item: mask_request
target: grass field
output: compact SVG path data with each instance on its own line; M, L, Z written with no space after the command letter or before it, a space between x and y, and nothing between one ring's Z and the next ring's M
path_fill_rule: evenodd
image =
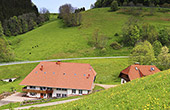
M83 63L87 63L91 64L91 65L97 73L96 82L96 83L107 84L120 84L120 80L118 77L119 74L121 70L122 70L128 66L128 59L99 59L95 60L82 60L70 61L68 62ZM8 83L0 81L0 85L1 89L0 88L0 93L8 91L11 91L11 87L14 87L16 90L21 92L23 86L20 86L19 83L35 68L38 63L34 63L36 64L26 64L20 65L2 66L0 68L0 79L11 78L15 77L19 77L17 80L11 83Z
M55 15L52 15L51 19L53 19L48 23L25 34L14 37L7 38L10 40L10 41L14 50L15 56L15 60L35 60L50 59L57 58L76 57L99 56L114 56L129 55L131 48L130 50L127 46L119 50L115 50L111 48L110 47L109 45L114 41L119 39L119 36L114 36L115 33L121 34L121 31L122 27L129 17L133 16L129 14L128 14L122 9L116 12L109 12L109 8L99 8L95 9L89 10L85 12L82 12L82 25L78 27L63 27L63 24L61 20L57 19L56 19ZM155 14L151 16L147 16L147 13L149 13L149 8L144 9L144 16L138 18L141 20L160 27L164 26L169 27L169 20L170 16L169 12L155 12ZM109 37L109 40L106 48L106 52L103 52L88 45L88 41L87 39L92 36L92 33L97 29L99 29L101 34L105 35L105 36ZM34 47L38 45L38 47Z
M160 110L169 110L170 108L170 86L169 88L170 82L170 70L168 70L156 74L154 75L148 76L144 78L138 79L128 83L121 85L117 86L117 87L106 90L89 95L89 96L74 102L59 105L55 106L40 108L32 108L32 110L36 109L37 110L88 110L86 109L93 110L106 110L104 109L111 110Z

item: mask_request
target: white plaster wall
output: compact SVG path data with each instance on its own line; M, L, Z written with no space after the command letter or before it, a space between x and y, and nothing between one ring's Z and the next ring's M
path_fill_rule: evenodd
M68 94L68 91L67 93L68 89L67 91L60 90L56 90L56 88L53 88L52 98L53 97L57 97L56 93L57 95L57 93L60 94Z
M2 81L9 82L10 79L2 79ZM15 78L11 78L12 82L17 79Z
M67 89L67 95L71 95L72 93L72 89Z
M76 90L76 95L79 95L79 90Z
M126 79L125 81L122 77L121 79L121 84L126 83Z
M40 93L38 93L34 96L30 95L30 92L28 92L27 95L29 97L40 98Z
M83 89L82 94L88 94L88 90L84 90Z
M36 88L32 90L40 90L40 87L34 87ZM30 86L27 86L27 89L31 89Z
M27 86L27 89L30 89L30 86Z

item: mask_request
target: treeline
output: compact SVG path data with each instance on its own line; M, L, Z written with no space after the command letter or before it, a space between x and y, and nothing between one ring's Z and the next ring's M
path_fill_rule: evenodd
M170 33L169 29L168 29L164 27L165 28L160 28L158 29L153 25L146 23L140 22L137 18L133 17L131 17L125 24L122 29L122 38L120 42L122 42L124 45L129 46L134 46L139 42L147 40L148 41L152 44L154 44L154 42L159 42L162 44L160 45L166 46L164 45L169 46L170 44Z
M17 16L28 13L36 13L34 14L38 15L38 11L37 7L33 4L31 0L0 0L0 20L2 23L5 19L9 19L10 17Z
M165 7L170 6L169 3L170 5L170 0L97 0L95 3L95 8L106 7L110 7L112 2L115 1L117 1L120 7L121 6L129 6L127 5L131 6L133 5L136 6L159 6L157 5Z
M69 27L76 26L82 25L81 24L81 16L82 18L80 11L80 9L76 11L75 10L74 6L73 8L71 4L66 4L61 6L60 6L59 10L59 14L58 18L62 19L65 25ZM85 9L86 8L82 9L85 10Z
M79 13L80 12L85 11L85 7L81 8L75 9L75 13Z
M14 55L8 43L8 42L5 38L3 33L3 29L0 21L0 62L5 62L12 61L14 57Z
M29 13L17 16L14 16L7 20L4 20L3 25L4 34L7 36L15 36L21 34L22 34L31 30L38 26L43 25L41 24L49 20L50 15L48 10L44 8L40 11L40 14L38 15L35 14L37 13Z

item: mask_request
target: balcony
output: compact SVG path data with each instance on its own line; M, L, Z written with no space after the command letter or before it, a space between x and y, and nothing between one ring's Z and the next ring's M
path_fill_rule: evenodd
M48 94L49 93L53 93L53 90L42 90L30 89L23 88L22 91L27 92L40 93Z

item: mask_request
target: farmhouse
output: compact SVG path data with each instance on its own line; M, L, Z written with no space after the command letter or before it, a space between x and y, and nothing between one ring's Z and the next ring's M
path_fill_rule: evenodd
M23 92L24 90L26 92L28 97L45 98L58 97L56 98L63 97L79 95L85 95L90 93L93 88L93 84L95 80L96 74L96 73L90 64L74 63L66 63L58 61L59 62L42 62L39 64L37 66L20 84L21 85L23 85L27 86L23 88Z
M119 76L121 79L121 84L125 83L132 80L143 77L144 76L151 75L155 73L160 72L160 70L154 65L144 65L134 64L136 65L132 65L121 71Z

